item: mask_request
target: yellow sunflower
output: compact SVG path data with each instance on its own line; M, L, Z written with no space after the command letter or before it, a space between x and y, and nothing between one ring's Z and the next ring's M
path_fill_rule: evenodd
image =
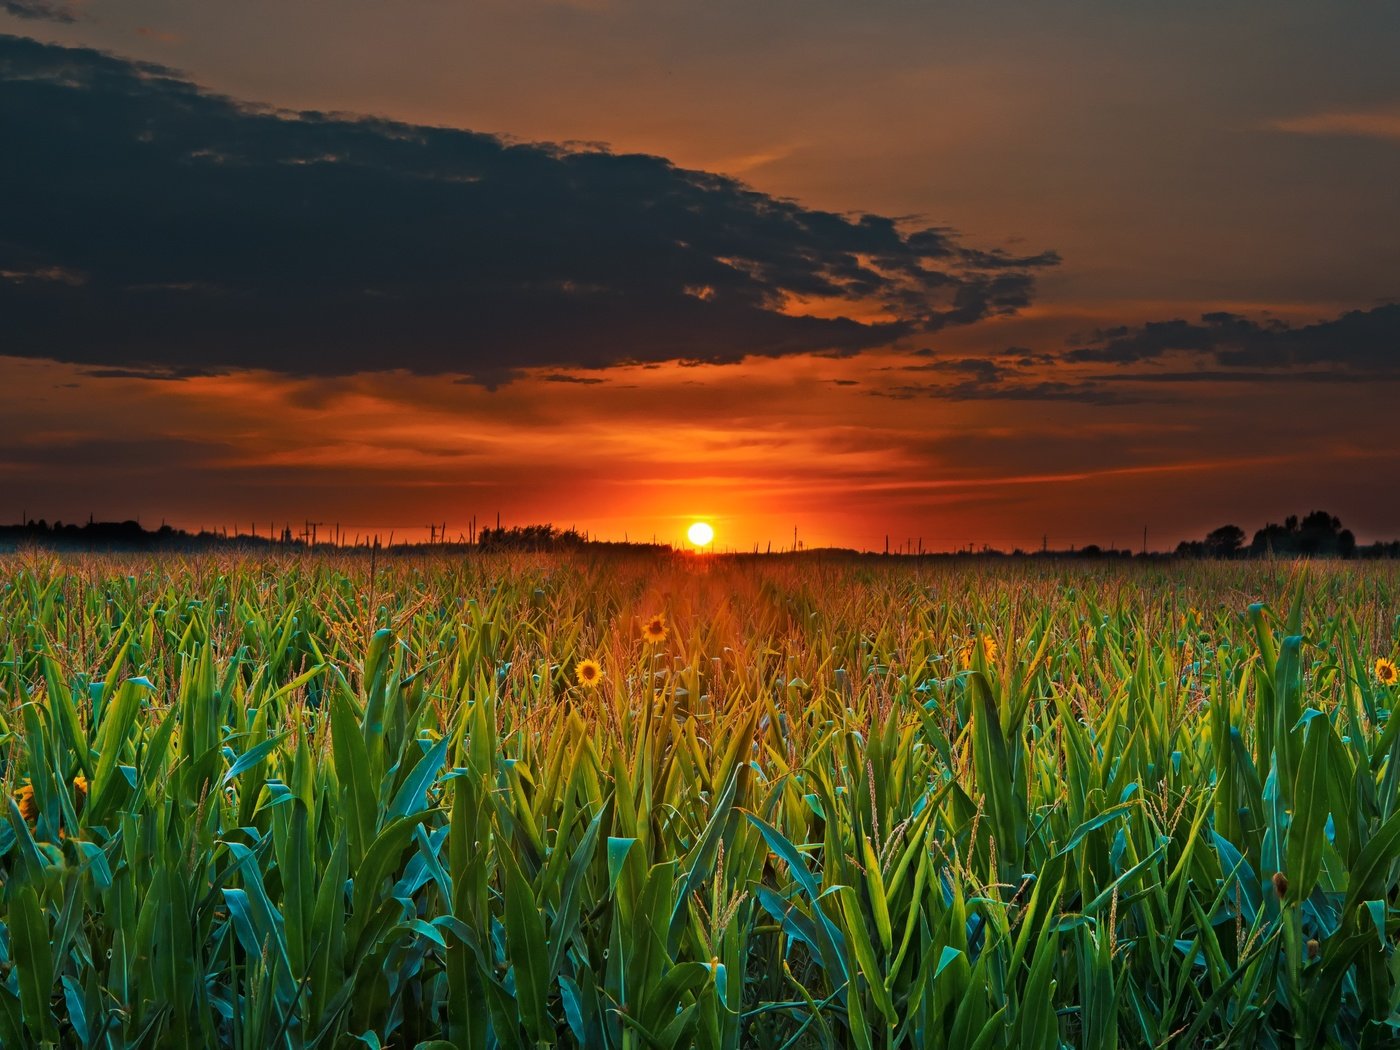
M595 659L583 659L576 664L575 672L578 683L587 688L595 688L602 679L603 673L601 666Z
M38 807L34 797L34 790L32 785L25 784L13 794L23 820L32 827L37 821Z
M658 644L664 641L669 634L664 615L656 614L649 618L642 627L642 637L645 642L652 644Z
M1382 657L1377 659L1374 668L1374 673L1377 681L1384 685L1392 685L1400 678L1400 674L1395 663L1390 659Z
M978 635L965 642L959 652L960 661L965 666L972 666L977 647L981 648L985 663L990 663L994 661L998 652L998 647L995 639L990 635Z

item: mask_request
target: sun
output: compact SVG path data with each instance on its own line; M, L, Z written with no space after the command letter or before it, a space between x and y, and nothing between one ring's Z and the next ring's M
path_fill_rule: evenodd
M687 531L687 536L690 543L697 548L704 548L713 542L715 533L713 528L708 522L698 521L690 525Z

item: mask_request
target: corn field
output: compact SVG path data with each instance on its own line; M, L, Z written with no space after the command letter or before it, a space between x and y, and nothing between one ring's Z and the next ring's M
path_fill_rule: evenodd
M0 1042L5 1047L458 1048L573 1046L619 1048L1384 1047L1400 1042L1400 721L1394 710L1400 570L1391 565L1012 563L501 555L474 558L51 556L31 552L0 558L0 758L7 812L0 824Z

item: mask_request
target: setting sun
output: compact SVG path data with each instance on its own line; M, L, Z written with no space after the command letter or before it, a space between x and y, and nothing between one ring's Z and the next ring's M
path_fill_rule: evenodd
M714 528L709 524L701 520L690 525L687 534L689 542L697 548L707 547L714 539Z

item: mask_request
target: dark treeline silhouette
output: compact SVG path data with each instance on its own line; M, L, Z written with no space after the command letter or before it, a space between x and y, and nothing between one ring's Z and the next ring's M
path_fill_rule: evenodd
M475 547L483 551L565 551L577 549L664 552L673 550L668 544L605 541L593 539L573 527L561 530L549 524L533 524L509 527L483 528L478 532Z
M585 544L585 537L574 528L560 530L549 524L534 524L513 527L482 528L478 536L478 546L483 550L546 551L577 549Z
M223 546L270 547L275 545L269 537L204 531L188 532L163 524L155 530L147 530L137 521L106 522L90 521L81 525L55 520L51 525L44 518L17 525L0 525L0 550L11 550L23 546L84 550L137 550L214 548ZM287 530L285 544L300 546Z
M298 535L287 525L275 534L219 530L184 531L164 524L150 531L136 521L69 523L39 519L16 525L0 525L0 552L32 547L61 550L124 551L162 550L181 551L234 549L273 550L334 550L375 549L397 554L425 550L448 552L542 552L575 550L666 553L674 550L669 544L598 541L574 528L558 529L549 524L485 527L475 534L475 542L459 538L457 542L413 542L371 535L343 541L337 528L334 539L320 542L310 522ZM1247 545L1245 529L1233 524L1221 525L1198 540L1183 541L1172 551L1139 551L1090 544L1076 548L1002 551L985 545L943 552L860 552L843 547L759 552L755 545L752 557L823 557L863 555L877 558L946 559L1027 558L1125 560L1133 559L1295 557L1400 558L1400 540L1383 541L1361 546L1339 518L1325 511L1315 511L1303 517L1289 516L1280 524L1270 522L1256 531Z
M1183 541L1176 549L1177 555L1211 558L1259 557L1275 556L1290 557L1306 556L1379 558L1400 556L1400 541L1379 542L1363 547L1359 547L1352 531L1344 528L1340 519L1326 511L1316 510L1301 518L1290 514L1282 524L1269 522L1255 532L1249 544L1245 546L1245 531L1233 523L1214 529L1201 540Z
M561 530L547 524L480 529L475 543L461 539L453 543L435 538L432 542L394 541L393 536L359 535L352 539L338 531L321 540L310 522L296 534L290 525L263 533L217 530L185 531L165 524L148 531L137 521L106 522L90 521L82 525L33 519L17 525L0 525L0 552L32 547L61 550L111 551L189 551L230 549L281 550L334 550L375 549L395 553L429 549L437 551L561 551L575 549L660 552L672 550L667 544L596 541L573 528Z

